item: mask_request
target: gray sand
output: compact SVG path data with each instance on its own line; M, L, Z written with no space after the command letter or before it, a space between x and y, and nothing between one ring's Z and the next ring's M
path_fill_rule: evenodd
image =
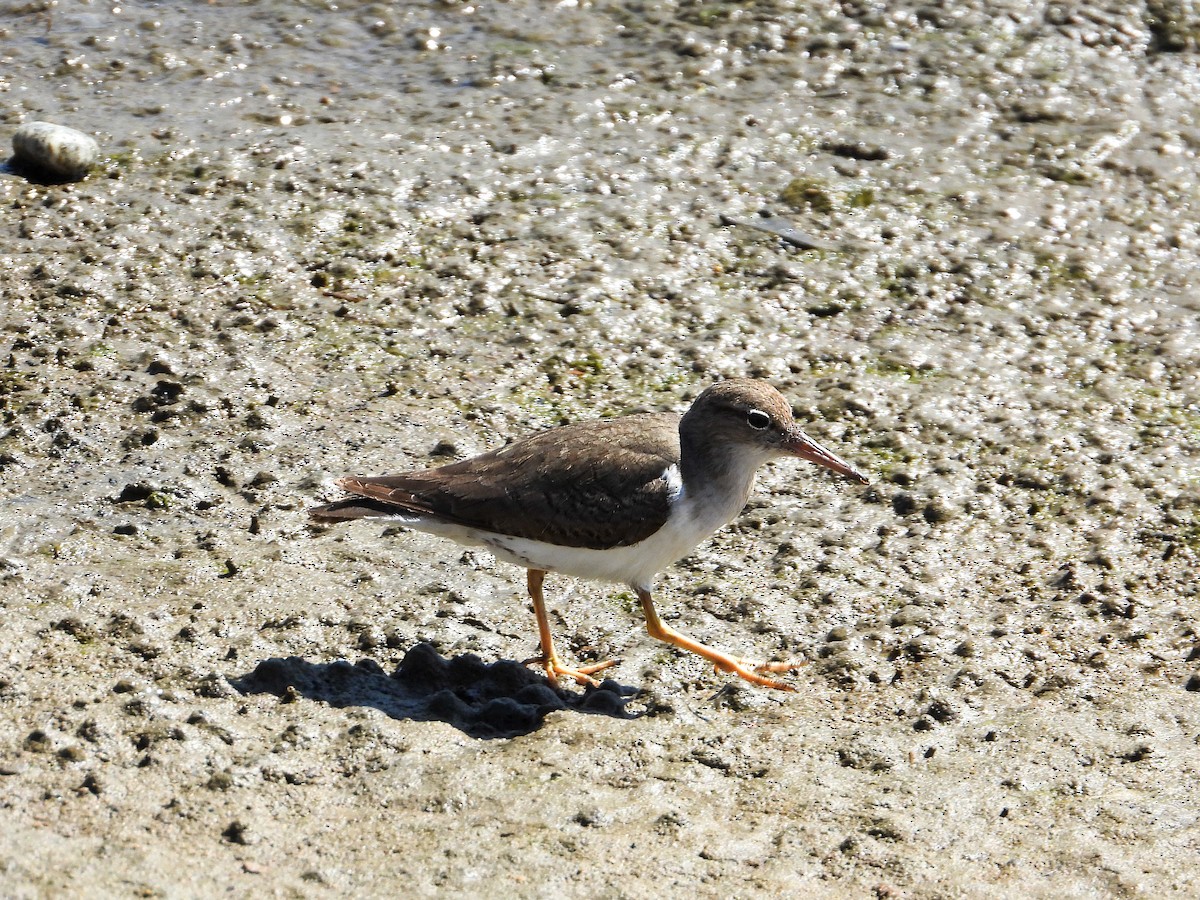
M80 4L15 6L1 23L0 134L43 119L96 135L104 162L81 184L43 184L15 170L0 175L0 741L0 893L9 897L509 895L527 897L1182 897L1200 894L1200 646L1196 559L1200 544L1200 302L1198 296L1200 21L1194 4L925 3L503 4ZM450 461L554 424L639 410L680 410L715 378L767 377L791 399L808 432L874 476L865 489L790 460L766 469L747 512L660 580L663 618L699 639L750 658L807 660L790 695L746 686L648 638L628 591L552 577L546 585L556 634L567 659L623 658L600 691L550 687L520 662L537 649L521 571L436 538L367 524L310 529L304 507L338 495L331 478Z

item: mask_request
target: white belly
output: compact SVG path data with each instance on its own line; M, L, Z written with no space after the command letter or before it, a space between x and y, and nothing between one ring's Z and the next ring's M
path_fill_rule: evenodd
M400 517L395 519L420 530L450 538L462 544L488 547L498 559L515 565L596 580L627 584L636 589L650 590L656 574L690 553L696 546L737 515L745 504L745 493L739 493L717 503L711 494L699 500L681 491L675 498L666 524L645 540L633 545L602 550L561 546L530 539L490 533L440 522Z

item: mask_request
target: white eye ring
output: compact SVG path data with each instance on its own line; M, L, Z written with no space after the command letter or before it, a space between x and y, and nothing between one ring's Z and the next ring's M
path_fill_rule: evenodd
M764 430L771 424L771 417L766 413L757 409L751 409L747 415L747 423L753 428L757 430Z

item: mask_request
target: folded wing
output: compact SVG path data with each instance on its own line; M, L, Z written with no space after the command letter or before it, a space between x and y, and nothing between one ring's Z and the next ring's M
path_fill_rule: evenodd
M533 436L488 453L442 467L389 476L339 479L338 485L356 496L310 511L315 519L338 520L374 516L407 516L431 518L446 523L564 546L599 549L636 544L658 530L668 518L672 496L678 489L678 417L668 414L646 414L559 428Z

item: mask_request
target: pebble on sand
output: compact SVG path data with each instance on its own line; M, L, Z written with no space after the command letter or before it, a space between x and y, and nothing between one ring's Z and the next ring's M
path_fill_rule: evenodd
M99 146L92 137L69 127L46 122L32 122L20 127L13 136L14 161L55 177L73 181L82 179L99 158Z

